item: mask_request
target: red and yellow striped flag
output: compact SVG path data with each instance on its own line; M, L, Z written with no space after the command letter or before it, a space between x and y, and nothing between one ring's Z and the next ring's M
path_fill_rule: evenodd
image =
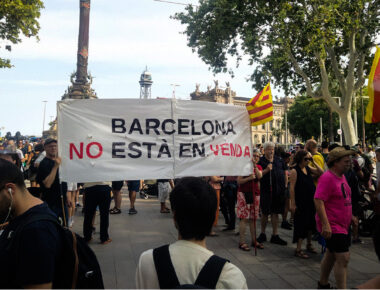
M374 59L369 77L368 84L368 88L369 102L366 110L365 123L376 123L380 122L380 48L377 47Z
M256 126L273 120L273 104L270 83L268 83L262 91L261 91L254 97L248 102L246 103L246 107L248 111L250 118L251 122L251 126Z

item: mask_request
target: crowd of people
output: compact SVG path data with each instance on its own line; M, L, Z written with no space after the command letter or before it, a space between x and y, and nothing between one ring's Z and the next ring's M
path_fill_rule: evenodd
M370 145L364 153L359 145L352 147L324 142L320 146L312 139L303 144L298 144L288 151L270 142L255 146L252 152L253 173L247 176L209 176L176 180L158 179L157 183L160 214L166 214L172 212L179 235L179 241L169 246L147 251L141 255L136 276L137 288L175 288L180 285L195 284L215 288L248 288L244 276L237 267L208 250L205 243L206 236L219 236L217 225L221 211L226 225L223 231L235 231L239 238L238 249L249 252L252 248L263 250L266 242L286 246L289 242L279 236L278 227L293 231L292 242L296 244L294 256L304 260L317 253L311 242L317 239L327 248L322 261L318 288L330 289L329 277L333 267L337 288L346 288L350 243L362 243L359 233L360 203L364 191L368 192L373 203L375 214L373 230L379 226L380 209L380 147L373 151ZM57 153L57 140L48 139L40 143L10 140L0 145L0 190L5 191L0 194L0 231L0 258L11 260L7 253L2 252L7 245L5 234L15 229L21 218L38 212L50 213L58 217L64 226L73 227L75 206L79 206L79 189L83 190L83 237L88 242L92 240L96 210L100 212L100 243L106 245L112 241L108 234L109 214L121 214L121 191L125 181L100 182L79 184L60 182L59 177L60 158ZM9 287L28 286L53 287L55 259L59 246L57 234L47 221L30 227L25 237L45 240L37 242L35 248L31 249L26 246L23 264L12 264L20 271L29 267L35 269L32 275L21 278L6 268L3 273L10 273L1 284ZM127 184L129 196L129 215L138 214L135 206L137 193L144 187L144 180L128 180ZM272 226L272 234L268 240L266 229L269 221ZM246 240L247 225L251 236L250 242ZM213 274L217 275L208 282L203 278ZM208 264L220 270L213 273ZM29 180L31 186L26 189L25 180ZM256 226L258 218L260 222L258 236ZM306 250L301 249L306 238ZM38 262L29 261L39 256ZM377 181L373 172L376 167ZM110 208L113 197L114 207ZM166 205L169 198L170 208Z

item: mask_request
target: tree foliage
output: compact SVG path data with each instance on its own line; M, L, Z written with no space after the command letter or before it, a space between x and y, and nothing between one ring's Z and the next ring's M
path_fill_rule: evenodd
M287 120L288 118L288 126L290 133L300 138L304 141L313 137L316 139L318 139L320 135L320 118L322 118L322 131L324 140L328 139L329 121L329 111L328 106L325 101L321 100L317 100L307 96L306 95L296 96L295 101L288 111ZM333 112L333 126L334 136L338 136L337 134L337 130L339 127L339 118L337 114Z
M44 8L42 0L0 0L0 39L4 42L9 42L13 44L21 43L21 36L23 35L27 37L36 37L38 40L38 33L40 26L37 19L40 17L40 10ZM0 69L5 67L9 68L12 66L10 60L5 58L0 58Z
M342 123L347 143L354 143L357 137L353 135L353 125L350 113L352 98L360 87L364 84L365 77L369 71L372 59L371 50L380 32L380 0L318 0L270 1L258 0L254 1L228 0L200 0L200 6L196 9L192 6L187 6L185 12L175 14L174 17L187 27L184 33L188 36L188 44L210 68L214 73L227 72L233 73L233 69L229 64L227 57L231 56L237 60L237 66L244 57L248 57L249 64L255 66L250 79L256 89L261 89L270 79L283 88L287 94L293 92L306 92L309 96L324 99L332 109L342 117ZM332 97L341 97L341 107L336 103ZM339 91L334 95L331 90L336 83Z

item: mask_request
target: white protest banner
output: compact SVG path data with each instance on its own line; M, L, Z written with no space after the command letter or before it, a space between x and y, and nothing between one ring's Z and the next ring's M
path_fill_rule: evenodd
M62 159L60 177L62 181L85 182L149 179L168 179L189 176L246 176L252 172L251 153L252 147L250 121L245 107L207 102L169 99L142 100L138 99L110 99L76 100L71 99L58 102L58 143L59 155Z

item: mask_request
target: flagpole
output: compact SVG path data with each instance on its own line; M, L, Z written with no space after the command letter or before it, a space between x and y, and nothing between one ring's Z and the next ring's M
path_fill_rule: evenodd
M363 150L365 150L365 128L364 117L365 119L364 110L364 106L362 92L362 88L360 87L361 104L362 110L362 124L363 140Z

